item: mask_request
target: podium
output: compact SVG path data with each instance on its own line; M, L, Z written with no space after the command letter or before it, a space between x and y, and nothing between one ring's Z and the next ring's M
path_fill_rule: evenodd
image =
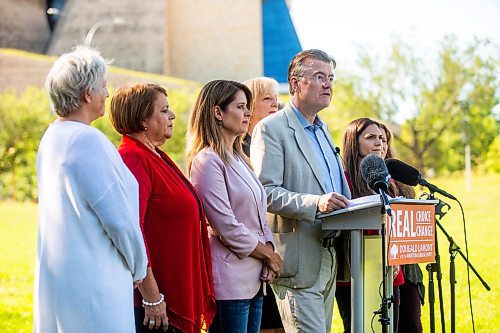
M364 310L365 300L365 284L364 277L365 273L364 250L364 241L363 230L380 230L382 223L385 223L387 219L386 215L381 215L382 207L380 200L378 200L335 211L331 213L318 215L318 218L323 220L322 225L323 230L351 230L351 332L358 333L364 332L365 326ZM401 207L411 207L413 206L432 207L432 216L428 225L434 226L434 206L439 202L436 200L421 200L398 198L392 198L389 200L391 208L396 206ZM387 227L387 235L391 230L398 235L402 229L404 233L412 234L417 232L407 227L405 223L412 223L412 229L414 226L414 216L406 217L406 215L402 217L398 210L397 222L393 212L393 218L391 222ZM387 288L384 292L387 298L392 294L392 267L388 266L388 270L387 275L388 279ZM388 332L392 332L392 311L393 307L391 306L389 316L391 319ZM404 226L398 229L400 220ZM378 290L373 291L378 294Z

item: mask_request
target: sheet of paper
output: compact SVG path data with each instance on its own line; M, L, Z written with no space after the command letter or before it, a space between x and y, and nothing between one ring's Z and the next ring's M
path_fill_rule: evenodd
M355 199L349 200L349 207L354 207L362 204L376 202L380 202L380 196L379 194L376 194L372 195L361 197Z
M349 200L349 204L350 203L349 207L353 207L368 203L379 202L380 202L380 196L379 194L376 194L372 195L361 197L355 199ZM393 199L389 194L388 197L389 199ZM397 197L400 198L404 198L402 197Z

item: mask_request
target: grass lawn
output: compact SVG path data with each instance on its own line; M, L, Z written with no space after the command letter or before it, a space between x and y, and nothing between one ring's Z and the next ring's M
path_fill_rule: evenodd
M498 291L500 280L497 270L500 265L500 243L498 239L500 232L500 220L495 209L496 205L500 204L500 175L489 175L487 176L473 176L473 185L471 191L465 191L465 181L463 177L452 177L433 179L431 182L457 197L463 205L465 212L469 250L469 260L493 290L487 291L471 270L470 275L472 300L476 332L500 332L500 295ZM456 295L456 332L472 332L472 328L469 304L467 280L467 268L464 260L458 254L455 262L457 283L455 287ZM441 262L446 331L450 333L450 304L449 261L448 242L441 231L438 231L438 242ZM451 205L451 211L441 219L441 224L460 247L465 255L465 244L462 219L459 206L451 200L435 195ZM428 276L424 263L421 267L424 274L424 283L426 287L426 302L422 309L422 320L424 332L430 332L429 321L428 292L427 288ZM436 301L435 305L436 325L436 332L441 332L441 327L438 298L437 282L435 279L435 287ZM335 308L333 332L341 333L343 328L337 309Z
M473 176L473 187L471 191L465 191L465 182L463 178L453 177L434 179L432 182L458 197L464 206L467 225L470 261L493 289L487 292L471 270L470 275L476 332L500 332L500 300L497 286L500 285L500 279L495 268L500 267L499 244L500 227L495 208L500 202L500 193L497 188L500 183L500 175L490 175L486 176ZM32 332L33 275L36 247L36 232L37 210L36 204L8 202L0 202L0 332ZM457 332L472 332L468 298L466 264L458 255L456 261L457 278L456 293L456 312ZM449 283L449 266L448 243L440 231L439 241L443 275L443 292L445 308L446 329L449 333L450 316ZM452 206L452 210L443 219L441 223L465 253L465 243L459 206L446 199ZM429 332L429 311L427 301L423 309L423 318L424 332ZM333 332L342 332L342 326L339 314L335 309ZM436 332L441 332L438 304L436 302ZM427 277L424 264L422 265L425 281Z
M0 332L32 332L33 282L36 247L37 213L37 205L28 203L0 202L0 209Z

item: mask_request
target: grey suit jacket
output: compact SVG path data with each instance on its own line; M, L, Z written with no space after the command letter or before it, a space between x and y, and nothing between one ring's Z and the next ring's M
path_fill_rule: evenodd
M253 132L251 148L251 159L254 170L265 189L267 196L267 220L275 239L276 249L283 259L284 267L281 278L274 283L294 288L306 288L312 286L318 278L321 264L322 249L321 245L322 233L321 221L316 219L317 207L320 196L326 193L322 179L320 169L316 163L315 156L308 137L292 108L288 105L283 109L259 122ZM343 195L350 199L350 191L346 180L342 172L343 190ZM323 130L333 150L334 145L330 135L325 125ZM336 154L337 164L342 165Z

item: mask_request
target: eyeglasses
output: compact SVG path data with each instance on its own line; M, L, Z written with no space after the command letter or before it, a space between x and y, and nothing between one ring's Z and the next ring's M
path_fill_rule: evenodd
M324 84L328 82L333 83L335 83L335 77L333 74L328 76L322 73L318 73L312 76L299 75L298 77L302 77L306 78L315 79L318 84Z

